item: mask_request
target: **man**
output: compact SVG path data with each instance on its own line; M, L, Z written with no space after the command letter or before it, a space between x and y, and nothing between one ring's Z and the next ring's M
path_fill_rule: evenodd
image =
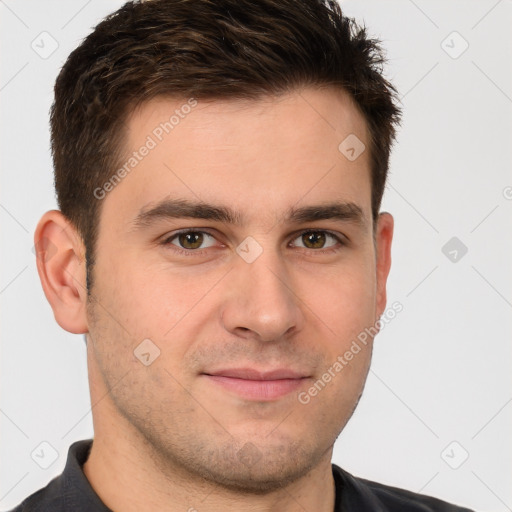
M70 55L57 80L51 118L55 180L60 210L45 213L35 233L40 281L59 325L71 333L85 334L95 438L72 444L64 474L24 501L16 510L165 511L189 510L374 511L465 510L436 499L357 478L331 463L333 444L358 404L370 365L373 338L386 311L386 282L390 267L393 217L379 211L387 174L389 154L399 116L394 90L378 71L383 58L377 45L342 14L336 3L313 0L208 1L156 0L127 4L96 27L93 33Z

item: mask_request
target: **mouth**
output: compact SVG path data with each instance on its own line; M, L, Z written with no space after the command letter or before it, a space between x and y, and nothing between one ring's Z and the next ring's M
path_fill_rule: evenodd
M227 369L201 374L205 377L213 384L218 386L243 398L256 401L270 401L279 399L299 389L310 377L304 373L288 369L277 369L269 371L260 371L249 368L238 368L234 369Z

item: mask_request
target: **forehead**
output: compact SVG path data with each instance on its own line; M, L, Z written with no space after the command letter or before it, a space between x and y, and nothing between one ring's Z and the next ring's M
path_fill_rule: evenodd
M358 141L357 152L368 145L368 132L365 120L347 93L330 88L322 89L307 88L276 97L265 97L255 100L208 100L158 98L141 105L128 118L123 157L119 165L123 176L108 194L104 209L114 208L129 217L166 198L180 198L213 204L229 205L244 214L244 219L274 217L294 206L341 200L357 203L363 211L370 207L370 184L369 151L363 150L357 159L351 159L343 152L345 141Z

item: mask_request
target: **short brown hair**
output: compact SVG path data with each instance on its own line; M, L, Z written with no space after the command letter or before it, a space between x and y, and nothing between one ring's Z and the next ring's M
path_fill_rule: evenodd
M390 150L400 117L395 88L381 75L384 57L378 41L367 38L366 29L343 15L335 0L151 0L144 2L129 2L98 24L94 30L69 56L56 81L54 102L51 111L51 136L57 198L61 211L77 229L85 245L88 270L94 265L95 248L102 202L95 198L94 191L108 180L120 163L126 117L135 106L159 96L205 99L257 99L265 95L286 93L305 86L333 86L342 88L350 94L365 117L370 133L369 147L371 160L372 210L374 222L378 215L387 176ZM88 288L92 285L88 271Z

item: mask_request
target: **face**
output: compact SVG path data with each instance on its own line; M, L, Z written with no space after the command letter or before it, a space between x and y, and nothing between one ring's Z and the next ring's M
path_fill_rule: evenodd
M136 158L123 179L109 190L102 202L92 297L87 310L89 366L95 370L95 388L110 391L112 417L97 420L114 423L123 435L144 440L158 455L161 463L235 489L272 489L295 479L330 457L333 443L351 415L362 392L371 359L371 338L356 351L353 341L383 313L392 226L389 215L381 217L373 240L369 151L349 160L337 147L352 133L368 147L368 132L362 116L347 96L336 90L306 89L283 96L255 101L190 102L166 99L154 100L142 106L129 117L125 159ZM178 109L171 127L161 128Z

